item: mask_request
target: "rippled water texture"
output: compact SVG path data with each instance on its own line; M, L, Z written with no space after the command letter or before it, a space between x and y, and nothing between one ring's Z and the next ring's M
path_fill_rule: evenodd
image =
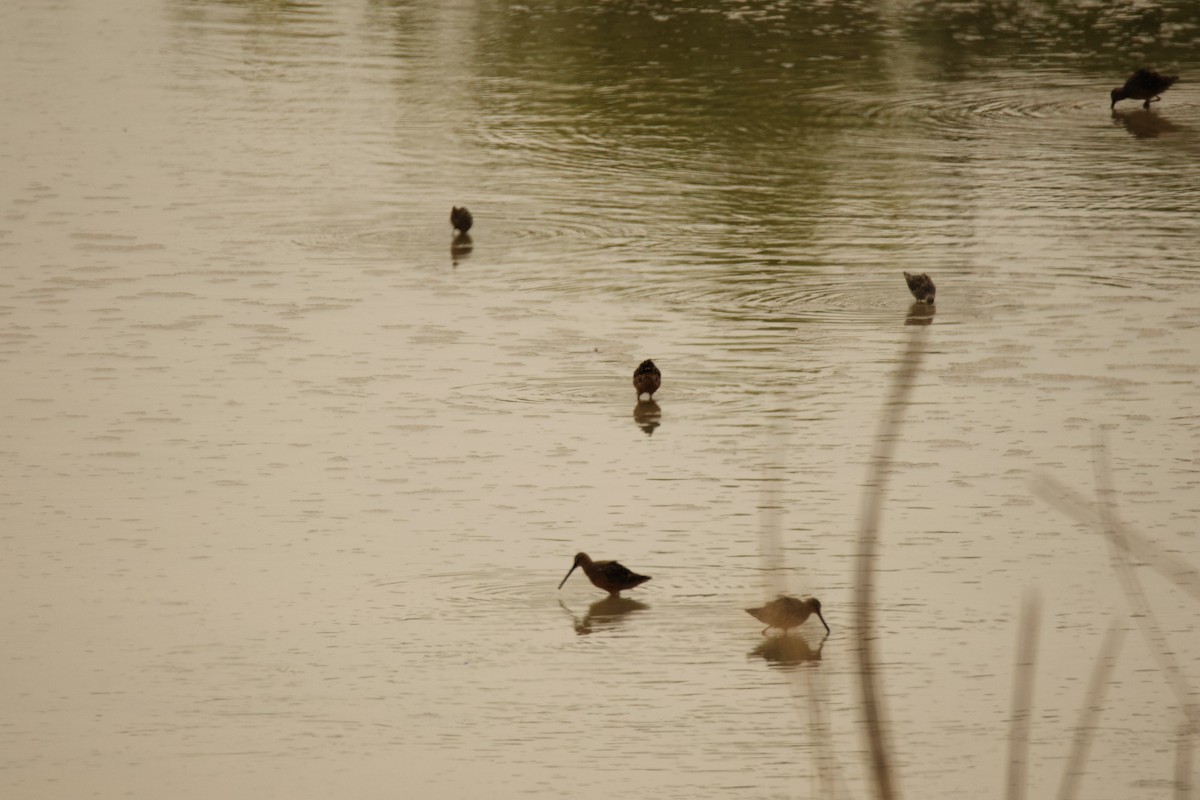
M678 798L871 796L857 664L862 634L874 636L896 782L907 797L997 796L1005 785L1014 691L1030 696L1028 778L1032 797L1056 792L1083 708L1098 707L1078 796L1114 800L1172 795L1183 702L1196 703L1200 423L1200 14L1195 3L781 2L245 2L0 3L0 342L0 624L0 797ZM1139 545L1132 602L1087 507L1043 500L1054 480L1094 500L1101 440L1118 515L1165 555ZM869 609L856 606L858 536L872 463L887 480ZM813 619L783 638L743 612L782 590L819 596L831 636ZM557 588L579 550L653 577L619 599L606 599L578 571ZM1109 91L1141 64L1184 76L1149 112L1128 100L1109 110ZM1021 598L1037 591L1041 607L1031 687L1015 685ZM1112 619L1125 634L1101 698L1086 689ZM654 403L636 404L629 376L648 357L664 372ZM897 409L904 417L891 462L872 462L879 420ZM913 306L902 271L934 277L937 306ZM450 206L474 212L469 239L452 240ZM914 370L901 405L885 405L902 365Z

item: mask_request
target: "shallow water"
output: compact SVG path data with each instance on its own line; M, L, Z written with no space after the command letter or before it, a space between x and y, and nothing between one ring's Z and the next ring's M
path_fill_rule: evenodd
M163 2L0 6L2 194L0 475L3 515L0 793L7 797L222 796L609 797L614 789L673 798L868 795L856 659L855 556L868 464L893 375L914 336L921 356L889 482L875 579L877 634L898 783L910 796L957 797L1003 786L1020 602L1028 589L1043 600L1028 768L1035 795L1056 790L1093 663L1112 617L1128 630L1096 727L1081 793L1090 798L1160 797L1170 791L1181 711L1135 624L1100 535L1033 496L1049 475L1093 497L1097 433L1104 433L1121 516L1176 557L1199 565L1200 337L1200 94L1192 87L1199 22L1192 4L1068 9L1033 3L738 4L291 3ZM1139 567L1149 601L1189 684L1200 682L1195 597ZM814 620L786 639L766 638L742 609L781 589L820 596L833 633L823 643ZM654 577L616 604L576 574L555 590L580 549ZM1110 113L1107 92L1141 62L1186 76L1148 113L1128 100ZM664 370L656 408L636 407L629 375L648 356ZM939 285L935 314L912 305L900 272L929 272ZM451 245L450 205L472 208L471 243Z

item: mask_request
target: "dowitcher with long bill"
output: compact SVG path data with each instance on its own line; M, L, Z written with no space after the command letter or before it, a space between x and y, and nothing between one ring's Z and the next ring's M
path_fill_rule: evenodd
M749 614L765 624L763 635L772 627L781 628L785 633L790 629L802 625L814 612L825 627L828 634L830 629L821 612L821 603L817 598L808 596L797 598L785 595L780 596L760 607L745 609Z
M651 577L636 574L616 561L607 560L593 561L586 553L580 552L575 557L573 565L560 584L559 590L576 568L581 567L592 584L614 596L619 597L621 591L634 588L649 580Z

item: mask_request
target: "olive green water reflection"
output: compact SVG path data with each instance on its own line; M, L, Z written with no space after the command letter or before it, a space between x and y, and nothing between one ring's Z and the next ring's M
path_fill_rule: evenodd
M854 539L874 433L900 353L918 331L926 344L891 473L877 560L875 619L899 785L908 796L965 797L1003 784L1019 597L1037 586L1044 609L1029 731L1031 794L1057 788L1089 674L1112 616L1128 629L1097 722L1080 796L1120 799L1163 796L1174 779L1178 702L1134 624L1099 535L1033 497L1040 474L1091 494L1095 430L1105 431L1121 514L1164 551L1197 565L1200 264L1197 5L1005 3L275 3L183 1L0 6L1 119L0 482L3 723L0 796L267 797L610 797L613 785L650 797L868 796L855 669ZM1146 594L1188 682L1199 681L1195 598L1141 567ZM819 595L833 633L812 622L772 639L745 612L781 591ZM555 588L579 550L655 576L615 604L581 578ZM1131 103L1110 111L1108 91L1142 63L1185 76L1148 114ZM664 371L652 403L636 403L630 373L649 357ZM937 307L914 307L901 272L929 272L938 284ZM472 209L470 241L454 239L446 215L454 204Z

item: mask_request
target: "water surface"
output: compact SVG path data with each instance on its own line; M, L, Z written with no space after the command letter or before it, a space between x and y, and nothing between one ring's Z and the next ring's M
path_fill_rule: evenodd
M1047 474L1093 495L1097 432L1105 435L1121 516L1176 556L1198 564L1200 257L1197 17L1193 3L1065 7L1038 3L285 3L180 0L154 3L10 4L0 9L1 159L0 284L3 661L3 796L331 797L610 797L614 787L656 797L867 796L853 597L856 538L873 438L900 357L915 336L922 354L890 476L876 580L878 639L899 784L909 796L960 797L1003 784L1020 596L1036 588L1043 603L1028 772L1036 795L1056 790L1093 662L1112 617L1128 630L1098 721L1082 791L1089 798L1161 797L1171 789L1180 712L1111 570L1103 537L1033 496ZM1195 599L1146 568L1137 571L1187 681L1199 682ZM782 589L819 595L833 634L811 622L785 640L764 638L743 609ZM577 575L555 590L580 549L654 577L615 604ZM1107 109L1108 91L1140 63L1186 76L1147 113L1132 101ZM629 375L648 356L665 372L656 409L636 408ZM936 310L913 308L900 272L929 272L939 285ZM471 242L452 245L448 209L472 208Z

